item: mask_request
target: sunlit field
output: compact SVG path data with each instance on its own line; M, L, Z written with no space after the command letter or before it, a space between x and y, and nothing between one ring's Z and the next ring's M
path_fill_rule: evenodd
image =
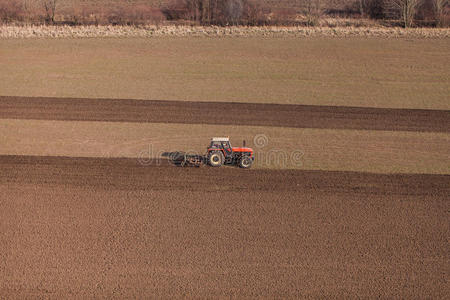
M450 39L435 39L335 38L300 38L282 37L184 38L178 37L86 39L0 39L0 95L152 99L171 100L252 102L376 107L450 109L450 52Z

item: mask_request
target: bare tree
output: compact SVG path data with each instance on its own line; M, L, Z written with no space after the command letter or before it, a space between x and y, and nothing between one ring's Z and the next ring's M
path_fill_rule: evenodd
M365 16L366 6L367 6L366 4L366 0L358 0L358 6L360 15L363 17Z
M240 22L243 12L244 4L242 0L227 0L225 3L225 13L227 21L227 23L231 23L232 25L236 25Z
M433 4L434 12L435 12L436 22L438 26L445 26L444 22L445 22L446 11L448 6L449 6L449 0L433 0Z
M189 20L203 24L218 24L222 25L233 24L235 25L241 23L245 9L248 5L246 0L174 0L172 6L175 8L183 10L186 12L186 16ZM170 13L170 10L165 13Z
M318 25L318 23L324 11L323 6L323 0L304 0L303 3L303 8L305 16L306 16L308 25L312 25L313 26Z
M55 21L55 17L56 7L58 0L43 0L43 6L45 10L46 16L46 20L49 22L54 23Z
M415 15L418 7L421 3L421 0L385 0L384 9L385 7L385 12L387 16L400 18L402 23L405 28L410 27L413 25Z
M13 0L2 0L4 1L0 1L0 22L8 23L8 22L21 19L21 15L23 11L23 8L20 3L17 2Z
M220 25L225 26L227 25L250 24L254 25L259 24L264 21L264 13L259 2L261 0L176 0L172 0L167 6L162 9L162 13L169 19L187 19L203 25ZM322 0L314 0L318 2Z

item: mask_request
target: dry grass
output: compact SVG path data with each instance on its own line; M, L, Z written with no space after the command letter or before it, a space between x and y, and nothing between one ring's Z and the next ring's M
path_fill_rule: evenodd
M201 26L172 26L168 25L162 26L152 25L139 27L123 26L33 26L12 26L4 25L0 26L0 38L65 38L110 37L144 37L167 36L194 36L223 37L227 36L234 37L271 36L282 37L286 36L301 37L315 36L336 37L352 37L356 36L365 37L385 37L434 38L446 38L450 37L450 28L412 28L408 29L374 26L370 25L354 26L348 26L349 20L331 19L324 19L321 27L284 27L280 26L266 27L245 27L235 26L231 27Z
M253 102L376 107L450 109L450 58L449 53L450 39L412 39L356 38L349 39L331 38L299 38L287 37L281 38L266 37L232 38L171 38L167 37L106 39L0 39L0 91L1 95L106 98L127 98L173 100Z
M133 157L145 159L159 157L166 151L191 151L203 154L211 136L230 135L235 145L241 145L243 139L255 149L257 161L256 168L291 168L311 170L361 171L383 173L425 173L450 174L450 166L442 162L448 161L450 136L444 133L389 132L383 131L304 129L261 127L139 123L78 122L58 121L3 120L0 126L0 135L3 142L0 154L103 157ZM263 133L269 142L261 148L254 144L254 137Z

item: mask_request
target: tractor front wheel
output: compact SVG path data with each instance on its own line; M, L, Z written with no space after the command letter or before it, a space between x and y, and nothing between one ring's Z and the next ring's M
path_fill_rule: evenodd
M244 168L250 168L252 164L252 162L253 162L251 158L247 156L242 156L240 160L239 161L239 167Z
M218 151L213 151L215 152L211 152L208 157L208 162L210 166L215 167L219 167L223 165L224 161L224 154Z

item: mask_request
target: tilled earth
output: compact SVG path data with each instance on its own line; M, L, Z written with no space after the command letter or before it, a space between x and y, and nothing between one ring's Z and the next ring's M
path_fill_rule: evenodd
M183 297L322 297L445 298L448 293L448 261L450 175L378 174L339 172L221 168L179 168L162 159L146 161L132 159L20 156L0 156L0 298L75 298L98 297L116 298ZM450 133L450 111L386 109L292 105L91 99L0 97L0 119L23 119L88 121L275 126L279 127L409 131ZM37 135L28 146L39 140Z
M212 296L261 297L360 297L445 298L448 293L448 258L450 175L392 175L339 172L277 170L242 170L235 168L177 168L164 161L155 161L143 166L135 159L112 159L9 156L0 156L0 296L23 298L99 297L118 298L187 296L202 297Z
M395 130L425 132L450 132L450 111L440 110L400 109L350 107L274 104L207 102L165 101L121 99L82 99L60 98L18 97L0 96L0 118L19 119L89 121L134 122L173 123L260 126L269 126L303 128L355 129L364 130Z

